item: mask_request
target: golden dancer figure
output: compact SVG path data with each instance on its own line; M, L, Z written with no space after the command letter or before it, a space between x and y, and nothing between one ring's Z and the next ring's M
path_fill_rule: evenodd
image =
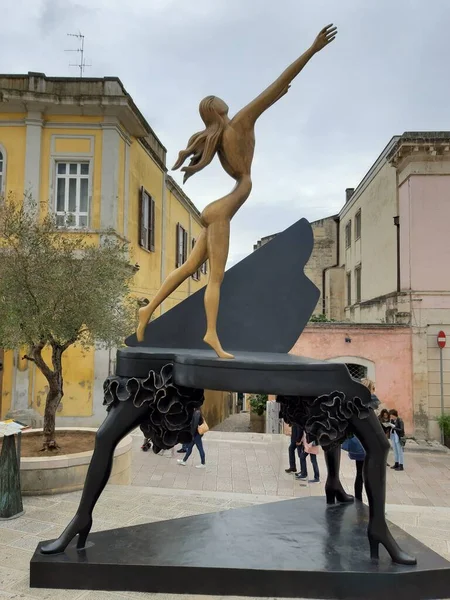
M210 164L216 152L224 169L236 182L234 189L227 195L209 204L201 213L203 228L186 262L168 276L151 302L139 310L139 323L136 334L138 341L143 341L145 328L156 308L209 258L210 274L205 293L204 300L207 324L207 330L203 339L221 358L232 359L233 355L224 351L219 340L216 328L220 297L220 292L229 250L230 221L249 196L252 188L251 171L255 142L254 126L257 119L272 105L287 93L292 81L314 55L335 39L338 29L332 25L328 25L319 33L311 47L282 73L280 77L230 120L226 103L218 97L208 96L200 102L199 113L207 128L190 138L186 150L181 151L173 169L177 169L191 156L189 166L183 167L184 181Z

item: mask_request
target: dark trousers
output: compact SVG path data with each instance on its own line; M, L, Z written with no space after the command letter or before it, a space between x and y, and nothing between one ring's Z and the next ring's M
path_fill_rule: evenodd
M363 475L364 460L355 460L356 470L356 476L354 485L355 499L362 501L362 496L363 484L364 480Z
M201 464L205 464L205 454L202 441L202 436L198 433L197 432L188 448L183 460L186 462L190 456L194 447L194 445L196 446L199 452L201 460Z
M311 463L313 467L314 477L315 479L319 479L320 477L319 469L317 461L317 456L314 454L309 454L303 450L302 450L300 454L300 458L301 472L302 475L307 476L307 467L306 460L307 456L310 456Z
M288 449L289 455L289 468L292 469L296 469L296 460L295 455L297 450L297 452L299 457L301 460L301 452L300 450L301 446L296 446L296 441L291 439L291 441Z

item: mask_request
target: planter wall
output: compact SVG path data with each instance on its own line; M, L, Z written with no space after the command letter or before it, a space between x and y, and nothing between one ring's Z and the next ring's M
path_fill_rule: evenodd
M85 452L49 457L21 457L20 471L22 495L39 495L54 494L75 491L83 488L87 470L94 450ZM129 485L131 481L132 437L128 434L118 445L115 451L112 472L108 483L123 485ZM57 427L57 431L96 431L96 428ZM39 430L28 430L28 432L34 432ZM27 436L27 431L22 434Z
M255 413L252 411L250 411L250 428L252 432L259 433L265 433L265 429L266 417L264 412L264 414L260 416Z

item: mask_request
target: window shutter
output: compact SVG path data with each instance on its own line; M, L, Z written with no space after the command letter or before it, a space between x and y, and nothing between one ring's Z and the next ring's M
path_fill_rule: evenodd
M144 187L142 186L140 191L139 208L139 234L140 246L145 247L145 229L144 222L145 224L144 212L145 208L144 195Z
M149 217L150 229L149 236L150 234L150 245L149 249L152 251L155 251L155 203L154 199L150 197L149 207L150 213Z
M179 223L176 226L176 240L175 238L176 244L176 251L175 255L176 261L176 265L177 269L180 265L180 229L181 227Z
M187 252L188 240L188 236L187 231L183 229L183 248L182 252L183 254L182 263L184 263L187 259Z

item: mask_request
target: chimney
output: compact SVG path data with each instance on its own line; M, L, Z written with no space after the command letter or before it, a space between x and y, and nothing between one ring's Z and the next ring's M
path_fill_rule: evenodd
M354 194L355 188L348 188L345 190L346 196L346 203L350 200L353 194Z

